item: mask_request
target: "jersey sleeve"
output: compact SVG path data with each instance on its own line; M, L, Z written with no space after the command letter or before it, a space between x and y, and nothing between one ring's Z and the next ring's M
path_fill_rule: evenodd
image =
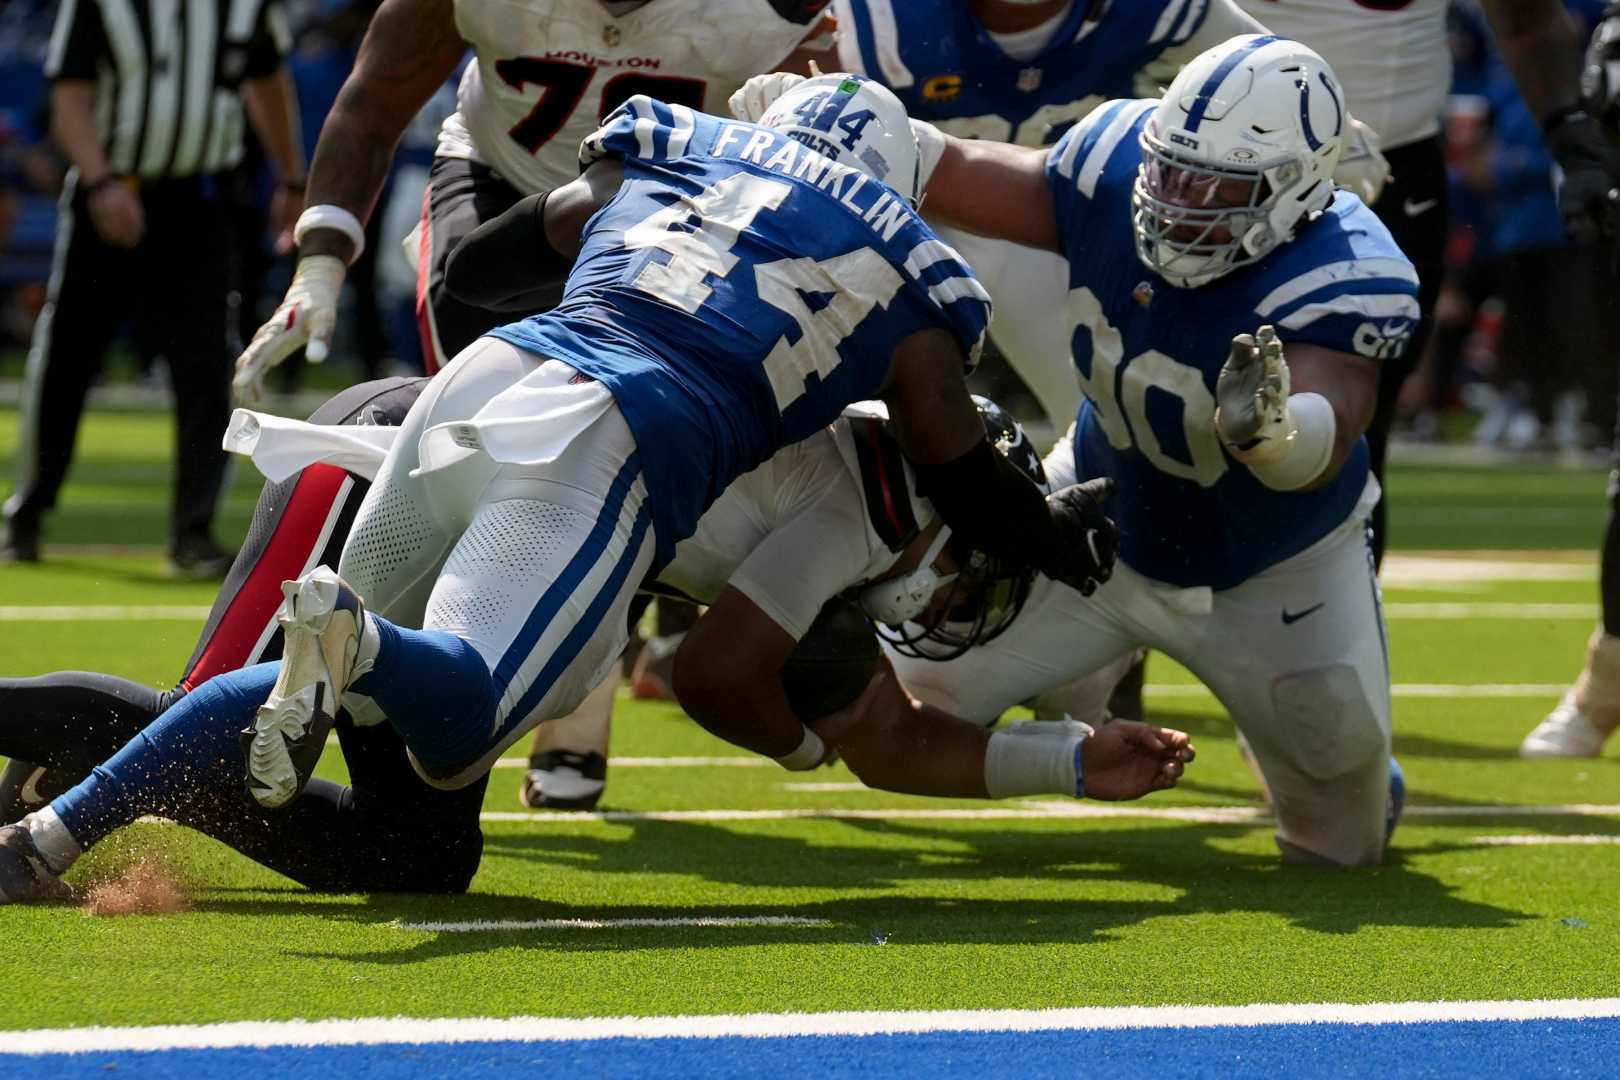
M1304 342L1381 361L1401 356L1419 320L1416 270L1408 259L1390 245L1377 254L1356 255L1319 264L1273 288L1255 307L1261 323L1273 324L1283 342Z
M992 311L991 298L972 270L955 249L936 236L920 231L915 243L905 255L902 264L912 300L934 317L932 321L954 330L967 355L967 364L969 371L977 364Z
M701 118L688 106L659 102L645 95L635 95L627 100L605 118L601 126L581 143L579 162L581 170L605 157L634 158L650 162L676 159L685 155L701 122L706 127L715 122L706 117Z
M1152 100L1118 99L1100 106L1065 133L1048 153L1045 166L1048 183L1053 195L1055 215L1063 253L1072 257L1074 247L1083 244L1092 227L1092 216L1100 184L1111 160L1119 153L1129 152L1135 161L1137 134L1144 119L1157 103Z
M107 48L99 4L92 0L64 0L58 12L50 39L43 73L48 80L96 80L99 60Z
M1160 11L1149 40L1149 45L1158 50L1186 45L1197 34L1205 21L1213 4L1220 3L1231 4L1233 0L1170 0L1159 5Z
M286 13L281 0L264 0L254 34L248 44L248 60L243 74L249 79L262 78L275 72L291 49L293 41Z

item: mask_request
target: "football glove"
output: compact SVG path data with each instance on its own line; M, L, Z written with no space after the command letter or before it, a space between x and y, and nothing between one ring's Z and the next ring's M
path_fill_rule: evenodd
M1351 118L1343 151L1333 175L1335 184L1356 194L1369 207L1377 201L1390 175L1390 168L1387 160L1381 152L1381 138L1372 128L1355 118Z
M728 100L728 106L732 115L739 120L750 123L757 123L773 102L799 83L805 81L805 76L787 72L774 72L750 77Z
M1103 510L1102 504L1113 493L1113 481L1107 478L1098 478L1060 489L1047 497L1048 512L1058 535L1057 554L1039 569L1048 576L1071 586L1088 597L1111 577L1119 541L1119 529Z
M1620 221L1620 151L1610 144L1599 122L1588 114L1576 113L1556 124L1546 138L1547 147L1559 166L1558 202L1567 230L1576 241L1590 242L1606 235L1613 236Z
M1215 423L1217 434L1225 445L1237 452L1249 452L1275 440L1287 440L1295 430L1289 412L1290 377L1282 346L1270 325L1260 327L1256 335L1240 334L1233 339L1228 357L1217 378Z
M333 255L309 255L299 260L285 297L268 321L260 327L236 363L233 391L239 404L255 404L264 394L264 375L302 346L311 362L320 362L326 359L335 328L337 305L346 271L344 261Z

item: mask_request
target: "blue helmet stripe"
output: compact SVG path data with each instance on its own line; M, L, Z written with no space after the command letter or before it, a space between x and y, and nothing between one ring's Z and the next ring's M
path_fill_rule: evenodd
M1198 130L1210 101L1226 78L1249 53L1281 39L1273 35L1264 35L1256 38L1232 53L1213 71L1198 92L1185 125L1186 130L1194 132Z

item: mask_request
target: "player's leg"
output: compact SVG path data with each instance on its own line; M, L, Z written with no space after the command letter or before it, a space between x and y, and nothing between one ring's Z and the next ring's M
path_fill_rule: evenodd
M1373 419L1366 433L1372 470L1382 484L1388 442L1402 385L1420 362L1434 326L1434 312L1445 274L1444 254L1449 220L1448 180L1441 137L1435 136L1387 151L1392 174L1374 209L1417 270L1420 321L1401 356L1382 359L1378 398ZM1388 534L1386 492L1372 512L1375 560L1381 564Z
M450 255L465 237L480 225L499 216L524 196L484 165L460 159L435 158L425 192L417 258L417 313L426 369L430 374L439 370L482 334L513 319L512 315L493 312L468 305L451 296L445 284L445 268ZM562 281L557 282L553 293L536 299L535 312L555 305L561 294Z
M1270 791L1278 822L1277 840L1286 860L1359 866L1379 863L1398 811L1405 794L1390 756L1390 682L1377 583L1360 514L1316 545L1233 589L1216 593L1211 616L1187 621L1165 645L1165 651L1188 666L1222 701L1247 740Z
M1527 758L1550 757L1582 758L1599 756L1607 739L1620 727L1620 468L1609 476L1609 512L1601 548L1600 581L1602 621L1589 638L1584 667L1558 704L1521 742L1520 755Z
M605 790L608 745L616 693L623 673L621 663L615 663L600 684L570 713L541 724L535 731L528 766L518 795L521 804L532 809L593 810Z
M314 466L283 482L263 487L246 536L175 690L161 693L136 682L94 673L62 672L30 679L0 680L0 753L12 759L0 774L0 822L14 820L82 780L93 766L111 756L185 692L213 676L280 656L281 638L275 615L282 598L279 584L318 565L336 561L368 483L332 466ZM427 380L392 378L361 384L341 392L310 415L313 423L399 424Z
M133 252L106 244L97 234L72 173L59 202L55 249L46 303L36 321L25 371L13 490L3 506L7 527L0 560L37 561L42 517L54 507L72 457L87 394L114 332L127 316L132 297L129 280L134 264Z

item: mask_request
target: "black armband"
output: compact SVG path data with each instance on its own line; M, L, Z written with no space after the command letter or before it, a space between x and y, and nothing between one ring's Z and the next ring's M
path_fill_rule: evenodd
M524 197L502 214L486 222L467 235L449 254L445 267L445 288L457 301L489 311L513 314L530 314L556 306L574 259L554 249L545 230L545 207L550 191Z
M1048 565L1060 543L1042 490L1025 474L983 440L952 461L936 465L914 465L920 494L927 497L954 534L974 549L993 556L1037 566Z

